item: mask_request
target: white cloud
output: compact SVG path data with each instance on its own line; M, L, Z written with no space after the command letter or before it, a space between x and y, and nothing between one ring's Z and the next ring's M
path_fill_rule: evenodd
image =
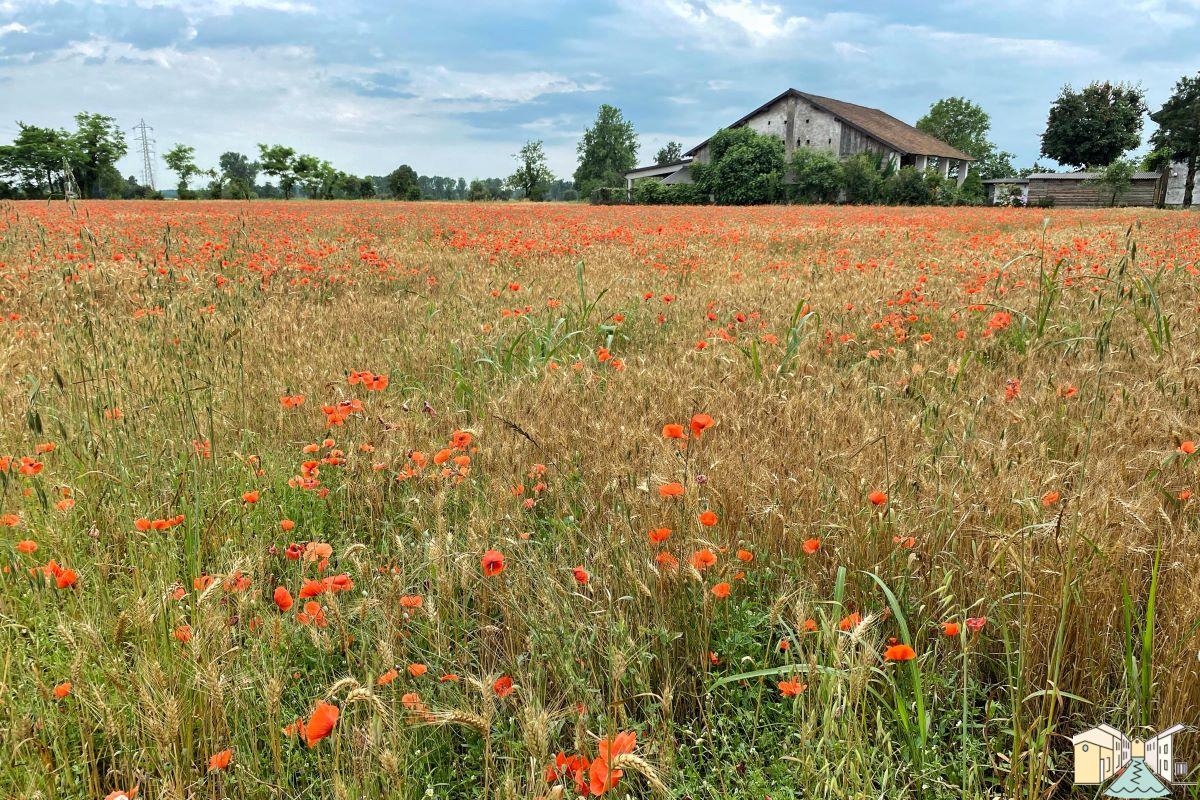
M497 104L527 103L546 95L594 91L605 87L602 81L580 82L555 73L539 71L507 73L458 71L438 66L412 70L407 88L421 99L429 101L480 101Z
M0 25L0 37L4 36L11 33L24 33L28 32L28 28L17 21L2 25Z
M748 43L758 48L790 36L810 23L806 17L789 15L777 4L753 0L621 0L626 11L640 18L642 24L661 26L663 14L674 18L674 22L686 25L688 36L702 46L725 47Z

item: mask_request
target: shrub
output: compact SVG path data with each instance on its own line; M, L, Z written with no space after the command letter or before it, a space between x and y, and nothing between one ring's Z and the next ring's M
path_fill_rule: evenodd
M842 165L843 181L842 185L846 201L855 204L865 204L875 202L879 197L884 177L880 165L881 159L875 154L864 152L851 157Z
M589 199L592 204L607 205L625 204L629 202L627 194L627 189L624 187L596 187L590 192Z
M703 204L707 201L702 190L696 184L666 184L661 181L652 179L643 179L635 182L633 190L633 201L639 204L654 205L698 205Z
M795 181L789 191L792 200L803 203L829 203L836 202L843 188L843 172L842 165L834 155L805 148L799 148L793 153L792 168Z
M888 203L898 205L928 205L934 196L926 177L914 167L906 166L883 181L881 189L881 199Z
M775 202L781 199L785 164L783 143L778 138L761 134L744 126L731 129L723 129L713 136L708 145L709 164L692 165L691 171L703 197L711 195L718 204L746 205Z
M981 176L978 171L970 171L962 184L959 188L959 193L963 202L967 204L981 204L985 202L986 198L986 193L983 185Z

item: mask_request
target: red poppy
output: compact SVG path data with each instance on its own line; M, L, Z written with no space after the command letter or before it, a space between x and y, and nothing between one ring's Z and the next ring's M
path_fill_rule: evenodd
M868 499L873 505L878 506L884 505L888 500L888 495L882 491L877 490L872 492L868 495Z
M698 515L698 520L702 526L711 527L717 525L719 520L716 514L712 510L707 510Z
M288 590L284 586L279 586L274 590L273 599L278 608L281 612L286 613L293 607L294 602L292 596Z
M504 571L506 567L503 554L500 551L492 549L485 552L482 557L481 564L484 574L489 577L497 575Z
M233 754L232 749L225 749L211 756L209 760L209 771L219 771L227 769L231 761Z
M498 697L503 698L507 697L513 690L513 682L511 678L507 676L502 676L494 682L492 687L494 692Z
M912 647L906 644L896 644L887 648L884 654L884 658L889 661L908 661L915 658L916 654Z

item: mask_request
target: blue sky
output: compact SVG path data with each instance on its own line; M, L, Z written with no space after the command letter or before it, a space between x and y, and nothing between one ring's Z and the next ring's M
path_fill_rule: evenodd
M1101 79L1141 83L1156 109L1179 76L1200 71L1200 0L988 0L826 2L774 0L607 0L587 3L540 0L446 0L424 3L391 3L380 0L0 0L0 141L15 134L14 120L67 127L77 109L109 113L129 129L143 116L154 129L160 153L177 141L195 145L201 163L210 166L225 149L254 153L257 142L290 144L358 174L383 174L406 162L422 173L483 178L511 173L512 155L526 139L543 139L555 173L568 177L575 167L575 143L603 101L619 105L640 133L642 162L671 138L690 146L790 86L879 108L912 123L939 97L962 94L982 104L993 118L993 139L1025 165L1034 161L1049 105L1062 85ZM140 162L126 158L123 173L140 172ZM159 161L158 182L174 181Z

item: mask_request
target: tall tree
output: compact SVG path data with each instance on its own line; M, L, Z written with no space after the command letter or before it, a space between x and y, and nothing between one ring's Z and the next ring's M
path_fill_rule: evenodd
M227 196L235 198L249 199L253 189L261 165L257 162L253 162L245 154L229 151L222 154L219 159L219 167L227 186Z
M195 148L177 142L173 148L164 154L163 158L169 169L175 173L178 179L177 189L179 197L183 198L191 193L187 184L191 178L198 175L201 171L195 162Z
M114 169L116 162L126 154L127 146L124 134L112 116L81 112L75 116L77 128L71 138L75 157L73 165L81 190L89 197L97 197L101 192L102 179ZM119 172L116 179L120 180Z
M577 147L579 164L574 174L575 181L581 193L586 197L597 187L624 186L623 173L635 167L638 147L638 137L631 122L626 121L617 107L604 103L599 109L593 126L586 129Z
M527 142L514 157L518 163L517 171L508 178L508 184L514 188L523 190L526 198L532 200L540 200L544 196L546 185L555 178L549 169L541 140Z
M296 155L294 148L278 145L272 145L258 144L260 169L264 173L277 178L285 200L291 198L297 181L294 169L294 162Z
M386 183L389 192L395 199L404 200L419 200L421 196L421 191L419 183L419 177L413 168L407 164L403 164L387 176Z
M655 164L660 165L671 164L679 162L682 158L682 145L676 141L670 141L663 147L658 150L655 157Z
M65 172L67 163L73 160L73 145L70 134L60 129L45 128L18 122L19 131L12 144L0 147L0 173L13 179L24 188L27 195L56 194L64 193Z
M1192 77L1184 76L1175 84L1172 94L1159 111L1150 116L1159 127L1150 137L1151 144L1157 149L1167 150L1172 158L1185 160L1187 164L1187 173L1183 203L1186 207L1192 205L1198 160L1200 160L1200 73Z
M1046 129L1042 136L1041 153L1063 164L1078 167L1104 167L1139 145L1146 107L1143 88L1119 83L1094 82L1077 93L1069 85L1064 87L1050 110Z
M981 106L964 97L951 97L936 101L929 110L916 124L917 129L929 134L977 159L974 171L984 179L1010 176L1014 171L1011 161L1014 155L1005 151L998 150L988 137L990 130L990 117Z

